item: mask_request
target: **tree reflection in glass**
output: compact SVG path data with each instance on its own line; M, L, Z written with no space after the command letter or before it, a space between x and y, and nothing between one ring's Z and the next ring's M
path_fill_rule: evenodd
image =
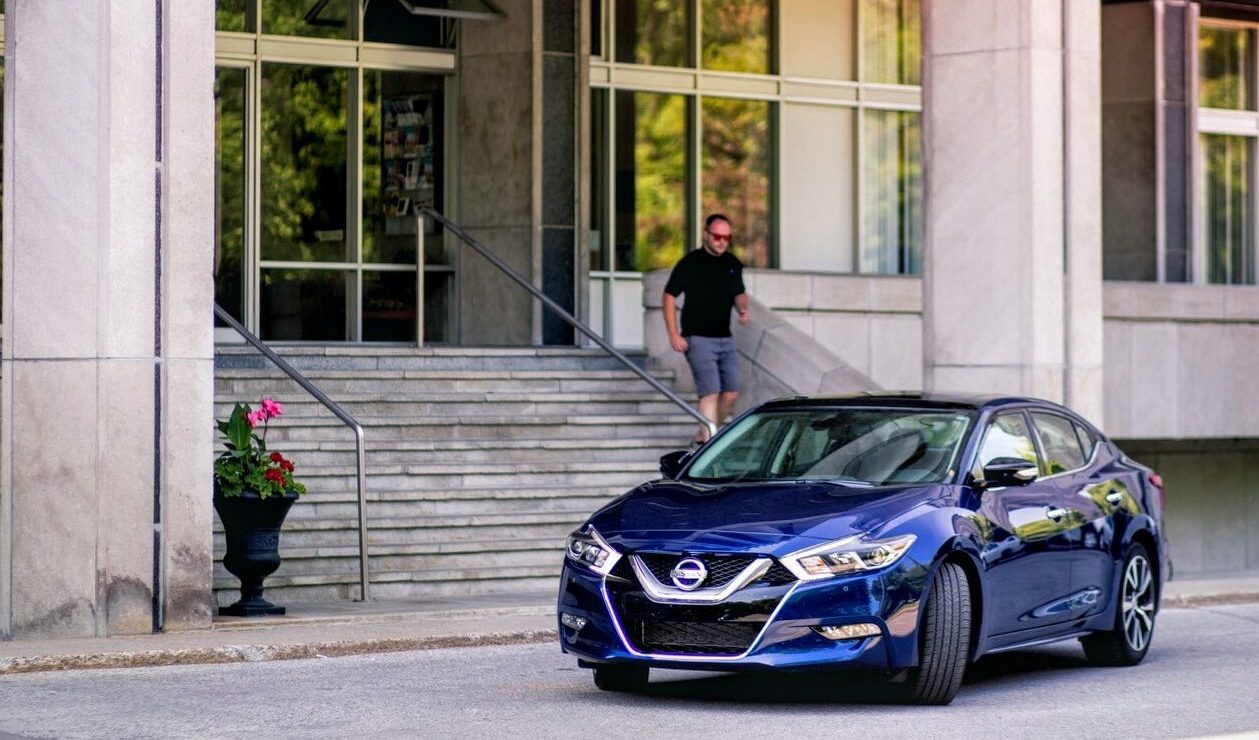
M355 258L347 252L347 137L346 128L347 70L334 68L275 64L262 65L262 145L261 200L262 210L261 253L264 260L341 262Z
M702 62L705 69L723 71L765 74L771 72L770 30L770 0L702 0Z
M1254 50L1253 33L1250 29L1202 26L1199 31L1200 103L1203 107L1246 110L1254 108L1253 87L1255 83L1253 55Z
M907 85L921 85L921 11L920 0L861 0L860 13L863 60L862 81Z
M921 270L922 216L922 163L920 114L911 112L866 110L862 119L865 152L861 168L861 227L859 271L863 273L918 274Z
M614 0L616 7L616 44L615 53L617 62L664 66L690 66L690 3L673 0Z
M683 254L687 244L687 100L685 96L625 91L617 93L617 140L616 144L617 194L617 232L616 269L646 271L672 267Z
M1203 135L1203 147L1206 161L1205 202L1207 277L1209 282L1223 284L1251 284L1255 282L1254 261L1254 215L1251 203L1251 176L1252 140L1242 136Z
M341 39L350 39L350 25L348 21L351 4L349 0L263 0L262 7L262 32L266 34Z
M706 96L702 103L702 211L706 214L720 211L730 217L738 237L732 245L736 255L749 267L768 267L772 265L769 198L771 165L770 102Z
M238 320L244 321L244 307L245 189L245 138L246 70L241 68L217 68L215 84L216 122L216 210L215 301Z

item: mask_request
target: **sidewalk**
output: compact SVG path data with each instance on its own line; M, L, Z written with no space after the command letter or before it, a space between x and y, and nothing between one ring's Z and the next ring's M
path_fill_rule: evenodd
M191 663L251 662L454 647L550 642L555 640L554 592L471 596L424 602L345 602L289 605L287 616L262 619L216 618L210 630L124 637L0 642L0 676L26 672L70 669L157 666ZM1220 577L1179 579L1167 585L1163 603L1166 608L1193 608L1222 604L1259 601L1259 575L1249 573Z

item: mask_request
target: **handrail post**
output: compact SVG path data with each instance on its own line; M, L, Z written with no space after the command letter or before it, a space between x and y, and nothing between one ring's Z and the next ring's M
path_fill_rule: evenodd
M424 288L425 250L424 217L417 214L416 223L416 300L415 308L416 324L416 346L421 348L424 344L424 304L425 292Z
M249 331L216 302L214 308L215 315L226 323L282 371L323 405L354 432L356 440L360 571L360 601L368 601L370 592L369 565L367 550L366 481L365 432L356 419L328 397L295 368Z

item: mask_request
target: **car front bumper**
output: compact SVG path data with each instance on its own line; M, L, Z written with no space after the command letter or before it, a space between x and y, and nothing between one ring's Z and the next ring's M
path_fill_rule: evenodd
M564 651L589 662L636 663L668 668L728 671L775 669L837 668L898 669L916 662L917 596L904 588L886 586L899 580L882 572L765 588L748 588L730 602L700 608L671 604L649 603L633 584L604 577L567 562L561 575L557 620L565 614L586 620L580 630L559 622L560 645ZM756 635L747 647L714 653L654 647L645 642L645 623L668 620L667 624L683 624L692 619L703 619L704 625L741 623ZM832 641L813 628L817 626L871 624L880 630L877 636Z

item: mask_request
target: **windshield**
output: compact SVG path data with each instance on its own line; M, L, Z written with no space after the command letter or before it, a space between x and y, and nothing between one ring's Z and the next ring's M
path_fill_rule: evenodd
M850 408L829 407L774 410L748 415L722 434L699 454L686 473L686 479L704 482L795 480L822 480L874 485L901 483L936 483L946 481L954 472L955 461L971 414L951 411L854 407Z

